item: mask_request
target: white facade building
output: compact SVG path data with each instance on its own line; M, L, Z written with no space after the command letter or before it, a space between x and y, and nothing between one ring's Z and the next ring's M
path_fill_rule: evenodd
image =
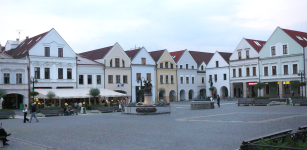
M229 95L229 69L229 58L232 53L230 53L220 52L216 51L207 65L206 70L206 79L208 79L208 81L206 83L207 91L207 95L210 96L216 97L218 94L221 98L228 97ZM213 88L213 90L211 92L209 88ZM211 85L212 83L212 87Z
M144 80L150 80L152 85L152 100L154 103L155 99L155 62L148 52L144 47L141 48L137 48L139 49L125 51L128 56L130 57L131 61L131 73L132 81L131 79L132 85L132 101L135 102L144 101L143 97L138 96L138 90L140 89L141 83L142 83L144 87L144 83L139 80L145 81Z
M170 54L173 58L176 63L177 67L177 88L178 86L177 93L177 97L179 101L187 100L191 100L195 98L196 98L197 94L197 64L191 55L188 50L182 50L180 51L170 52Z
M258 62L259 52L265 43L265 41L255 40L243 38L238 45L232 54L230 58L230 75L231 97L244 97L242 98L250 97L254 97L258 95L258 92L255 86L259 80Z

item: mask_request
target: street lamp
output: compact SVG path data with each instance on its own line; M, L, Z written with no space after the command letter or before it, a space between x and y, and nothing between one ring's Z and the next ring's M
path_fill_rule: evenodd
M304 70L299 70L298 76L301 76L301 84L303 81L303 76L305 76ZM303 98L303 86L301 86L302 88L302 93L301 91L302 95L302 100Z
M38 83L38 80L34 78L36 77L31 77L31 81L33 89L32 88L32 92L34 92L34 83ZM34 100L34 94L33 96L33 102Z

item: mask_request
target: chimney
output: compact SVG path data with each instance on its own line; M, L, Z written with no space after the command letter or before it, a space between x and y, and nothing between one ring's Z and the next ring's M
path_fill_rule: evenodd
M19 38L16 38L16 41L19 41Z
M29 39L29 36L26 36L26 39Z

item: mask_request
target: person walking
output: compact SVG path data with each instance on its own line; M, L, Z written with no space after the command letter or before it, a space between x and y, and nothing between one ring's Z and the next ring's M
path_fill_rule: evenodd
M25 122L30 120L27 118L27 116L28 109L27 108L27 104L25 104L22 112L24 113L24 121L22 122L27 123Z
M219 108L220 106L220 98L218 94L217 96L217 104Z
M34 103L32 103L31 115L30 122L29 120L30 124L33 116L36 120L36 122L39 122L36 116L36 107Z

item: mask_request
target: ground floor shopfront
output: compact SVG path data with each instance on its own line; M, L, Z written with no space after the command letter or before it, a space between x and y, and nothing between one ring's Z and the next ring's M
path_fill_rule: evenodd
M7 90L7 94L3 96L2 107L2 109L18 109L23 108L24 104L27 104L28 106L28 91L26 90Z
M232 90L231 93L231 97L242 98L247 98L256 97L258 95L258 91L255 87L255 85L258 83L256 82L233 82L235 83L231 83Z

